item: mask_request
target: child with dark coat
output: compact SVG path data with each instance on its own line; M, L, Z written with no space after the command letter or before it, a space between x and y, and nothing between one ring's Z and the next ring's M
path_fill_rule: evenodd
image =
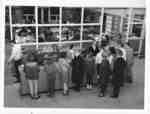
M98 82L100 90L99 91L99 95L97 96L101 97L104 97L105 95L105 94L107 87L110 74L111 76L111 71L109 61L107 59L107 54L108 53L104 52L102 54L103 59L101 63L98 68L99 68L97 72L98 72L99 80Z
M114 59L113 68L112 80L113 90L113 95L110 97L117 98L118 98L120 92L120 88L122 84L123 80L124 71L126 66L126 61L123 59L122 54L123 54L121 50L117 49L116 52L117 50L117 56L115 60Z
M72 61L72 82L73 82L75 86L74 85L74 90L79 92L80 90L81 85L83 81L84 69L84 60L82 56L80 54L79 56L75 56L73 60Z
M37 56L37 52L34 50L28 50L27 56L25 62L24 69L26 76L27 79L29 84L30 94L32 99L39 99L40 97L38 94L38 86L39 72L40 71L38 65Z

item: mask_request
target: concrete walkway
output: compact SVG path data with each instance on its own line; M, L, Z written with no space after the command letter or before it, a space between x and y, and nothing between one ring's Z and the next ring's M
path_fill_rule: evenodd
M143 109L144 107L144 60L135 59L134 72L134 83L132 84L126 84L125 87L121 88L121 90L120 97L117 99L113 99L109 97L111 88L109 86L108 91L108 95L107 93L106 97L102 98L97 97L97 89L90 90L90 91L84 88L82 89L80 93L74 92L72 89L69 96L62 96L61 91L56 91L56 96L53 98L49 98L45 95L47 94L41 94L41 98L38 100L31 100L29 96L25 96L21 97L19 94L18 89L19 91L19 84L17 84L9 85L5 86L5 103L4 101L5 107L29 107L27 108L34 107L38 107L61 108L102 108L121 109Z

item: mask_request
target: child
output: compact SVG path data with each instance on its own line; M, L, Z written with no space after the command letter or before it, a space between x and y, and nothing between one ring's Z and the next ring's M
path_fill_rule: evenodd
M48 80L49 87L48 88L48 96L50 97L54 97L55 93L55 81L57 73L57 69L56 65L57 57L55 56L49 56L51 57L45 56L44 59L45 59L44 64L44 69L46 73Z
M95 64L93 61L92 53L88 53L90 54L87 54L86 59L86 72L85 70L86 74L87 85L87 89L92 89L93 81L93 77L95 74L95 66L94 68Z
M68 88L69 84L69 79L71 75L70 65L69 64L66 54L66 52L62 52L60 56L59 62L61 73L63 80L63 94L64 96L69 95L69 86Z
M24 69L26 76L27 79L29 84L30 94L32 99L39 99L40 97L38 94L38 84L39 74L39 70L37 60L37 56L35 50L28 50L27 56Z
M108 84L109 77L111 73L110 65L108 60L107 59L107 54L105 50L102 54L103 59L100 65L99 66L98 72L99 80L100 89L98 97L99 96L100 97L104 97L105 96L105 92Z
M116 52L117 50L117 57L114 62L113 65L113 72L112 79L113 91L113 95L110 97L117 98L118 98L120 90L120 88L122 84L124 72L126 63L122 56L123 54L121 50L117 49Z
M74 85L74 89L76 92L80 92L81 85L83 81L84 71L85 66L84 65L84 60L82 55L81 54L80 52L79 56L77 53L75 57L74 55L74 59L73 59L71 64L72 68L72 75L71 80L72 78L72 82Z

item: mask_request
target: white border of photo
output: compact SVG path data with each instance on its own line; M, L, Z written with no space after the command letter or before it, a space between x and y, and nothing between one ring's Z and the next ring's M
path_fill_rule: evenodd
M150 27L149 29L150 19L150 9L148 6L149 3L150 5L150 0L147 0L146 4L145 5L145 0L1 0L0 3L0 50L0 76L0 113L3 114L43 114L58 113L71 113L75 114L80 113L91 113L95 114L104 113L109 114L107 113L116 114L116 111L118 114L123 113L123 114L132 113L146 113L150 112L150 73L149 69L150 65L150 50L149 52L150 46L150 38L149 40L150 34L149 35ZM4 34L5 29L4 26L5 22L4 18L5 13L4 11L5 5L34 5L47 6L48 4L51 6L69 6L73 7L80 6L87 6L94 7L98 6L105 7L123 7L146 8L146 41L146 49L145 68L145 93L144 106L144 110L139 110L133 109L135 110L113 109L80 109L72 108L74 109L68 108L70 109L66 109L60 108L62 109L54 108L8 108L4 107L4 62L5 58L4 45L5 47L4 40Z

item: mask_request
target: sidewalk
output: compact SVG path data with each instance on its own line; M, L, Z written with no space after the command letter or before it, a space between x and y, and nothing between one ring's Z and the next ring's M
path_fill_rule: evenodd
M25 96L21 97L18 92L19 84L17 84L9 85L5 86L5 104L4 102L5 107L29 107L27 108L34 107L40 107L58 108L100 108L123 109L143 109L144 107L144 60L138 60L138 58L135 62L134 69L134 83L132 84L126 84L125 87L121 88L121 90L120 97L117 99L113 99L109 97L110 95L110 93L108 92L108 96L107 94L106 97L102 98L97 97L97 90L95 89L89 91L84 88L82 89L80 93L75 92L72 90L70 91L70 95L68 96L62 96L62 92L57 90L56 95L54 98L49 98L45 95L47 94L41 94L41 98L39 100L35 101L36 100L31 100L29 96ZM110 88L108 88L108 91L110 90Z

